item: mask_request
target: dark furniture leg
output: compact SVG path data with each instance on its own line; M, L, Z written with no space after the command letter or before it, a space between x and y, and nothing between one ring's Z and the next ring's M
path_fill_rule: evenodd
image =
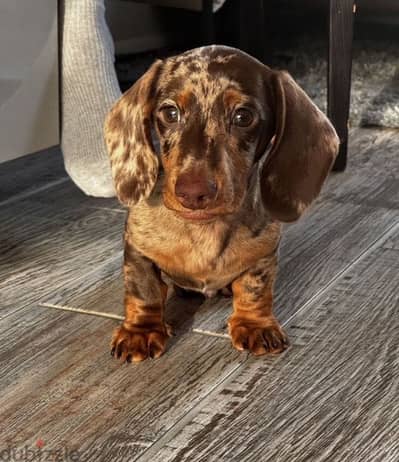
M353 24L354 8L355 0L329 0L329 42L328 77L328 115L336 129L341 142L339 154L334 165L333 170L338 171L342 171L346 168L347 156L348 130L348 123L350 99L351 72L352 54Z
M214 44L215 40L215 30L213 8L213 0L202 0L202 13L201 23L202 29L201 33L202 37L202 41L201 45L209 45Z

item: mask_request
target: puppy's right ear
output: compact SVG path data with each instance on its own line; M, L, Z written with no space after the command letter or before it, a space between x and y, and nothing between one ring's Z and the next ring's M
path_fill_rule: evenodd
M162 61L158 60L150 68L114 105L108 115L105 122L105 139L111 162L112 174L118 198L124 205L131 206L138 202L143 197L149 197L157 179L159 163L153 145L151 137L151 119L154 106L155 94L162 65Z
M328 119L315 105L306 94L286 72L275 71L265 68L265 81L270 92L274 97L275 127L275 139L272 149L264 163L261 172L261 191L264 205L274 219L284 222L291 222L297 220L319 193L322 186L332 166L339 149L339 139L334 128Z

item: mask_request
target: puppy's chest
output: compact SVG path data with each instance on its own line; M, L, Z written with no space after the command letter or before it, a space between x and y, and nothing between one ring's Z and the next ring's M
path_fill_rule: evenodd
M188 233L186 236L182 236L175 241L169 237L169 244L158 248L158 252L152 254L151 257L164 273L166 277L177 285L186 289L196 290L208 295L212 295L217 290L228 285L235 277L243 271L243 262L238 258L234 256L229 247L224 248L225 244L217 235L201 236L196 236Z
M151 260L177 285L184 288L211 294L215 291L227 286L242 273L255 264L257 260L273 251L279 238L279 227L272 223L255 236L251 230L244 226L239 224L232 226L222 222L205 225L186 225L178 220L169 220L156 221L152 227L142 223L132 223L129 230L134 247L141 253Z

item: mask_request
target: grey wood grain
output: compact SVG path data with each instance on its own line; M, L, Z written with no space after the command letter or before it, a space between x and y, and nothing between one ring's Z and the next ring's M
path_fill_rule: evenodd
M351 131L350 140L350 156L348 162L348 167L344 172L331 174L327 184L317 202L332 199L340 202L362 204L385 208L399 208L399 164L398 160L399 144L399 130L356 129Z
M398 241L399 222L387 238L340 277L331 289L294 317L288 324L293 346L283 356L265 361L250 358L229 381L205 399L191 416L171 431L169 436L147 451L139 460L163 461L288 461L393 462L399 460L399 403L399 257L397 250L385 247L386 242Z
M172 339L167 353L159 360L147 361L138 365L122 365L109 356L110 333L117 323L99 317L39 309L31 316L32 306L11 314L0 322L0 361L2 373L0 380L0 443L2 448L8 443L14 447L32 446L40 438L53 448L66 447L79 450L80 460L107 461L111 460L126 461L131 460L143 451L202 399L240 363L240 356L221 340L186 333ZM113 294L96 289L98 299L104 299Z
M383 247L387 249L399 251L399 236L397 235L398 236L394 236L386 240L386 241L383 246Z
M65 170L61 150L56 146L37 153L32 154L4 163L0 164L0 205L15 196L27 195L36 191L36 190L54 182L54 181L68 178Z
M19 308L36 302L75 279L79 280L89 272L95 270L97 266L121 255L122 247L122 232L124 224L124 214L118 213L111 209L99 209L91 207L97 200L84 196L70 183L65 183L49 190L43 191L30 197L2 207L2 220L0 224L0 269L1 317Z

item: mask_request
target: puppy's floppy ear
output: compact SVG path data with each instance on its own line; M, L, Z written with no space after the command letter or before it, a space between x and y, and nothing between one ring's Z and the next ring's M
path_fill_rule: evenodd
M128 206L133 205L143 197L148 197L152 190L157 179L159 162L154 150L151 138L151 120L154 107L154 96L160 71L162 66L162 61L158 60L150 68L114 105L108 115L105 122L105 139L111 162L112 174L118 198L124 204Z
M273 218L285 222L294 221L300 217L303 212L318 194L338 152L339 140L333 127L327 118L312 102L306 94L294 81L288 73L267 69L265 83L272 95L271 99L276 119L274 144L263 165L260 178L262 198L265 206Z

